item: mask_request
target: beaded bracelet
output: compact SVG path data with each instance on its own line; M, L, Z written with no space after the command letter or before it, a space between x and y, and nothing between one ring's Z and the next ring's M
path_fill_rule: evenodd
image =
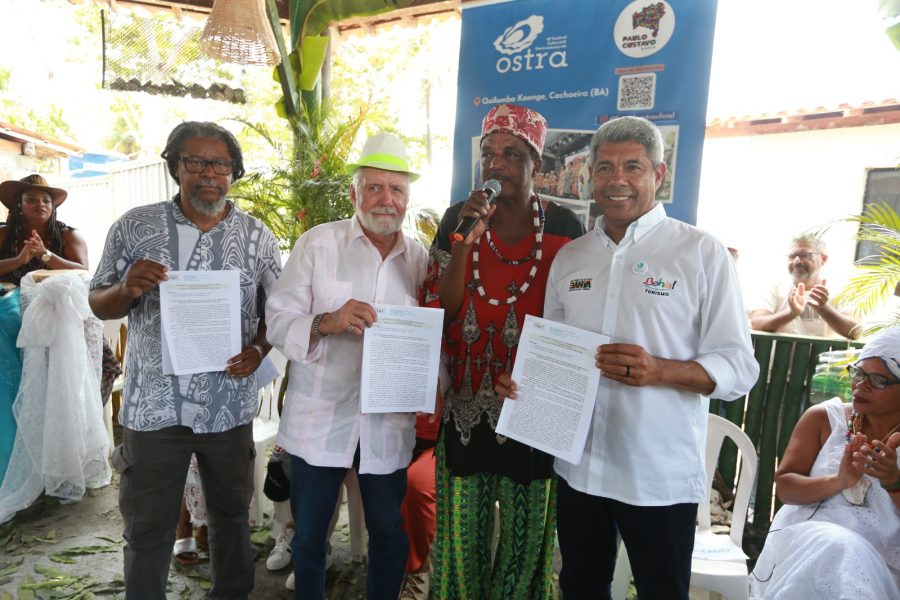
M883 489L890 493L900 493L900 478L892 483L886 484L884 482L880 482Z

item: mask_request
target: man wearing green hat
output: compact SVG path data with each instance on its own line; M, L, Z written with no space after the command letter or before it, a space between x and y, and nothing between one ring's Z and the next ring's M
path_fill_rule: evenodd
M427 258L424 247L400 231L408 203L410 182L419 177L410 170L402 140L388 133L369 137L358 160L347 167L354 174L349 193L356 213L350 219L320 225L306 232L298 241L266 305L267 339L291 361L291 375L276 443L291 455L291 506L297 532L291 540L296 598L324 598L327 528L345 473L352 467L358 471L369 541L367 598L394 600L399 595L409 546L399 510L406 490L406 470L414 448L414 414L408 413L360 414L360 380L363 331L377 320L372 304L415 305Z

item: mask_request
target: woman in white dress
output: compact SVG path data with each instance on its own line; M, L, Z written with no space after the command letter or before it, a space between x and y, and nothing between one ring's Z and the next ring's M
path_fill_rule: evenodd
M879 600L900 598L900 467L896 453L900 440L900 325L882 331L865 346L858 361L851 367L853 403L845 405L837 398L809 408L797 423L775 477L778 496L784 504L776 516L750 580L751 598L783 600L806 598L828 599Z

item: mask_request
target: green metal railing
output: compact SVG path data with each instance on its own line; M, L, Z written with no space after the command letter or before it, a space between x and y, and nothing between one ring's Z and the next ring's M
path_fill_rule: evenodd
M710 399L710 412L721 415L741 427L754 443L758 454L759 464L752 518L748 520L745 532L745 550L753 559L757 556L770 525L774 511L781 506L773 494L774 471L784 452L793 429L802 413L809 406L810 385L820 353L831 350L841 350L850 347L860 348L864 344L840 339L812 338L790 335L753 332L752 337L755 356L760 368L758 380L746 397L730 402ZM727 486L734 487L737 464L737 447L727 439L719 458L718 470Z

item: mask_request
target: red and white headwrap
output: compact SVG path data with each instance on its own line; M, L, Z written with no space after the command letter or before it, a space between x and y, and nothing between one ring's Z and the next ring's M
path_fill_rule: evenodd
M537 151L538 155L542 153L548 127L546 119L539 113L523 106L508 104L500 104L493 107L484 118L482 125L481 139L493 133L499 132L511 134L520 138Z

